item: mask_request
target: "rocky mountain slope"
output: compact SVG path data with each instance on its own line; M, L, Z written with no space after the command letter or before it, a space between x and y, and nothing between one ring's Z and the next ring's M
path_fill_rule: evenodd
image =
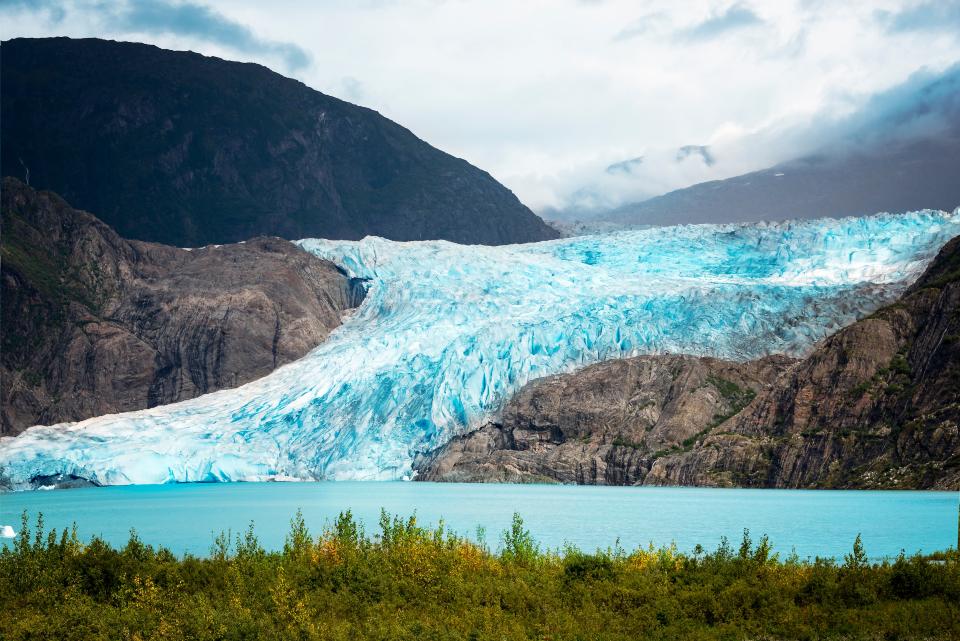
M772 357L744 364L716 359L666 355L607 361L587 367L575 373L546 377L529 382L506 406L499 422L486 424L477 431L461 436L417 462L419 480L524 482L529 481L553 481L585 484L634 484L643 480L655 455L691 444L704 430L739 411L778 374L794 361L784 357Z
M169 403L245 383L305 354L340 324L343 313L363 300L362 284L352 281L332 264L319 259L287 241L262 237L244 243L187 250L151 243L125 240L91 214L73 209L53 193L36 191L9 177L2 183L2 349L0 397L0 434L14 434L31 425L55 423Z
M499 244L545 240L559 236L486 172L430 146L402 127L371 110L333 98L258 65L233 62L141 44L88 39L14 39L3 43L0 94L2 101L2 164L7 175L16 175L34 187L56 191L74 206L94 212L124 237L187 246L234 242L265 234L292 239L311 237L354 239L376 235L398 240L444 239L462 243Z
M927 208L951 211L960 205L960 129L942 138L894 145L888 148L834 155L815 155L728 179L701 183L641 202L628 204L601 215L602 220L627 225L740 222L868 215L880 211L900 212Z
M960 205L960 65L956 65L936 75L917 74L903 84L877 95L856 113L832 123L834 134L814 152L794 160L732 178L701 183L638 203L631 203L600 215L602 219L623 224L711 223L868 215L881 211L898 212L928 208L951 211Z
M533 381L506 406L500 421L463 436L418 461L419 479L459 481L555 481L577 483L775 487L900 487L956 489L960 486L960 237L948 243L923 275L899 301L825 339L807 358L794 363L775 357L744 363L680 356L654 356L602 363L574 373Z

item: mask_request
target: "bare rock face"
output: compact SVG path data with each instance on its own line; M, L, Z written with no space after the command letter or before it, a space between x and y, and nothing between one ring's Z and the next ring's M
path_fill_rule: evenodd
M929 269L900 301L830 337L770 389L723 426L725 435L712 435L692 451L658 459L645 482L658 484L763 486L768 487L960 488L960 237L945 246Z
M500 421L458 438L418 462L418 480L539 482L543 481L595 484L633 484L643 481L655 460L669 452L689 449L746 404L793 361L784 357L772 357L745 364L690 356L649 356L598 363L572 374L559 375L536 380L524 387L505 407Z
M341 322L342 314L361 303L364 289L330 263L317 258L289 242L274 238L259 238L242 243L189 250L123 239L91 214L73 209L53 193L35 191L13 179L4 179L2 193L2 408L0 434L15 434L29 426L75 420L169 403L249 382L301 356L324 340Z
M898 302L842 330L818 345L810 356L799 362L773 356L746 364L683 356L653 356L601 363L576 372L531 382L508 403L500 420L458 438L418 461L418 479L454 481L554 481L571 483L773 487L960 488L960 240L948 242L926 272Z

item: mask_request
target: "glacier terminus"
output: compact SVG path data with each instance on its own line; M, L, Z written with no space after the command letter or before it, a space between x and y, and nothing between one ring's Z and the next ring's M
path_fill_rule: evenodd
M458 245L443 241L395 242L369 236L361 241L301 240L301 247L340 266L353 277L367 279L368 295L359 310L305 357L249 384L175 404L67 424L33 427L19 436L0 439L0 485L26 490L63 476L107 484L316 479L410 479L414 457L495 416L502 404L527 381L603 360L650 353L680 353L746 360L777 352L800 356L819 340L890 301L913 281L945 242L960 233L960 212L927 211L902 214L743 225L696 225L655 228L500 247Z

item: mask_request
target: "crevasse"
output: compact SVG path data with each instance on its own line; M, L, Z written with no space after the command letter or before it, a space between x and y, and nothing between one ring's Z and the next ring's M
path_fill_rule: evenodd
M414 457L495 414L505 400L529 380L611 358L666 352L748 359L777 351L800 355L816 341L891 300L913 281L940 247L960 230L960 210L758 225L706 225L659 228L504 247L463 246L441 241L399 243L377 238L354 241L302 240L300 246L369 281L369 292L361 309L323 343L303 358L245 386L162 407L53 426L38 426L0 442L0 477L15 490L32 487L45 477L71 475L104 484L284 479L409 479Z

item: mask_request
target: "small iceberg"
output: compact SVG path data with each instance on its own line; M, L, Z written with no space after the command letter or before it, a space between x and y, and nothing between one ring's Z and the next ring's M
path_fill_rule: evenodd
M0 538L16 538L16 533L11 525L4 525L0 527Z

